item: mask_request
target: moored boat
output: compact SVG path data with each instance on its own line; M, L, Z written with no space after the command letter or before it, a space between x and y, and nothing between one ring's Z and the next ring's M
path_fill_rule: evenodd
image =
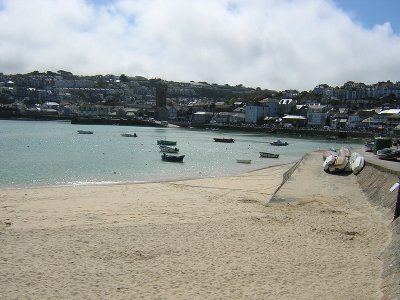
M269 158L279 158L279 154L272 153L266 152L259 152L260 156L260 157Z
M251 162L251 160L249 159L236 159L237 163L241 163L250 164Z
M174 162L182 162L184 157L186 156L184 155L177 156L175 155L169 155L165 153L164 152L161 156L161 158L163 161Z
M271 145L276 146L286 146L289 144L286 142L282 142L282 141L278 139L278 140L275 141L270 143Z
M78 130L78 132L77 130L78 134L93 134L93 131L85 130Z
M161 152L170 153L177 153L179 152L179 148L175 147L173 147L165 145L160 145L159 147Z
M174 146L178 143L176 141L164 140L157 140L157 145L163 145Z
M214 141L217 142L230 143L234 143L234 139L232 138L214 138Z
M137 134L136 133L130 134L132 133L122 133L121 136L126 137L137 137Z

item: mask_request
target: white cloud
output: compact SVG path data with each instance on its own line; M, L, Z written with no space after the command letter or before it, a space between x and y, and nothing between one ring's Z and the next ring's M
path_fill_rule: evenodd
M368 30L355 23L329 0L239 0L235 1L199 0L128 0L102 1L101 6L82 0L1 0L0 25L3 29L0 33L0 71L4 73L23 73L35 70L41 71L62 69L78 74L125 74L129 76L139 75L181 81L193 80L232 85L241 84L249 86L282 90L292 88L307 90L320 83L340 85L349 80L367 83L390 80L397 81L400 67L400 37L394 34L389 23L375 26L372 30Z

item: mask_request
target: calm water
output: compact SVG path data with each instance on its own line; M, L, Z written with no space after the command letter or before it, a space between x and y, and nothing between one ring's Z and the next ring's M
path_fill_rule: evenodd
M73 125L63 122L17 121L0 120L0 187L30 187L45 186L144 182L237 174L256 169L294 161L310 151L332 147L336 148L345 145L357 148L361 146L361 140L331 141L319 139L304 139L296 137L286 137L261 133L253 133L214 131L192 129L91 125ZM157 139L177 140L180 153L186 155L183 163L161 162L161 155L156 144ZM279 153L280 159L259 158L259 151ZM217 143L213 141L213 137L231 137L235 139L234 144ZM289 143L286 147L275 147L268 144L278 138ZM79 129L95 131L93 135L76 134ZM248 165L236 163L236 159L251 159L252 163ZM122 137L120 133L137 133L137 138Z

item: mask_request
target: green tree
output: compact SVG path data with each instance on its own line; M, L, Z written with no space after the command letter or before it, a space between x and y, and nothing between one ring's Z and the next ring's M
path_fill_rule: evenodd
M0 103L3 104L9 104L13 103L13 101L9 95L4 94L0 94Z
M129 82L130 81L128 77L126 75L122 74L121 74L119 78L121 82Z

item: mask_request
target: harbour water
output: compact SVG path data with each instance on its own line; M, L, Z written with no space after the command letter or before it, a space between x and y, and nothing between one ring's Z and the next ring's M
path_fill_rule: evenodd
M0 120L0 188L13 188L70 185L131 183L165 181L193 178L234 175L253 170L296 161L307 152L345 146L356 148L362 147L361 140L333 140L304 138L296 136L279 136L274 134L225 131L216 131L182 128L166 128L99 125L73 125L68 122L46 121L28 121ZM157 139L177 140L177 146L185 157L183 163L174 163L161 161L161 154L157 145ZM279 159L259 158L259 151L279 153ZM215 143L213 137L235 138L235 143ZM278 139L288 142L288 146L279 147L268 144ZM77 130L90 130L94 132L92 135L78 134ZM251 164L236 163L236 159L251 159ZM122 137L121 133L136 133L138 137Z

